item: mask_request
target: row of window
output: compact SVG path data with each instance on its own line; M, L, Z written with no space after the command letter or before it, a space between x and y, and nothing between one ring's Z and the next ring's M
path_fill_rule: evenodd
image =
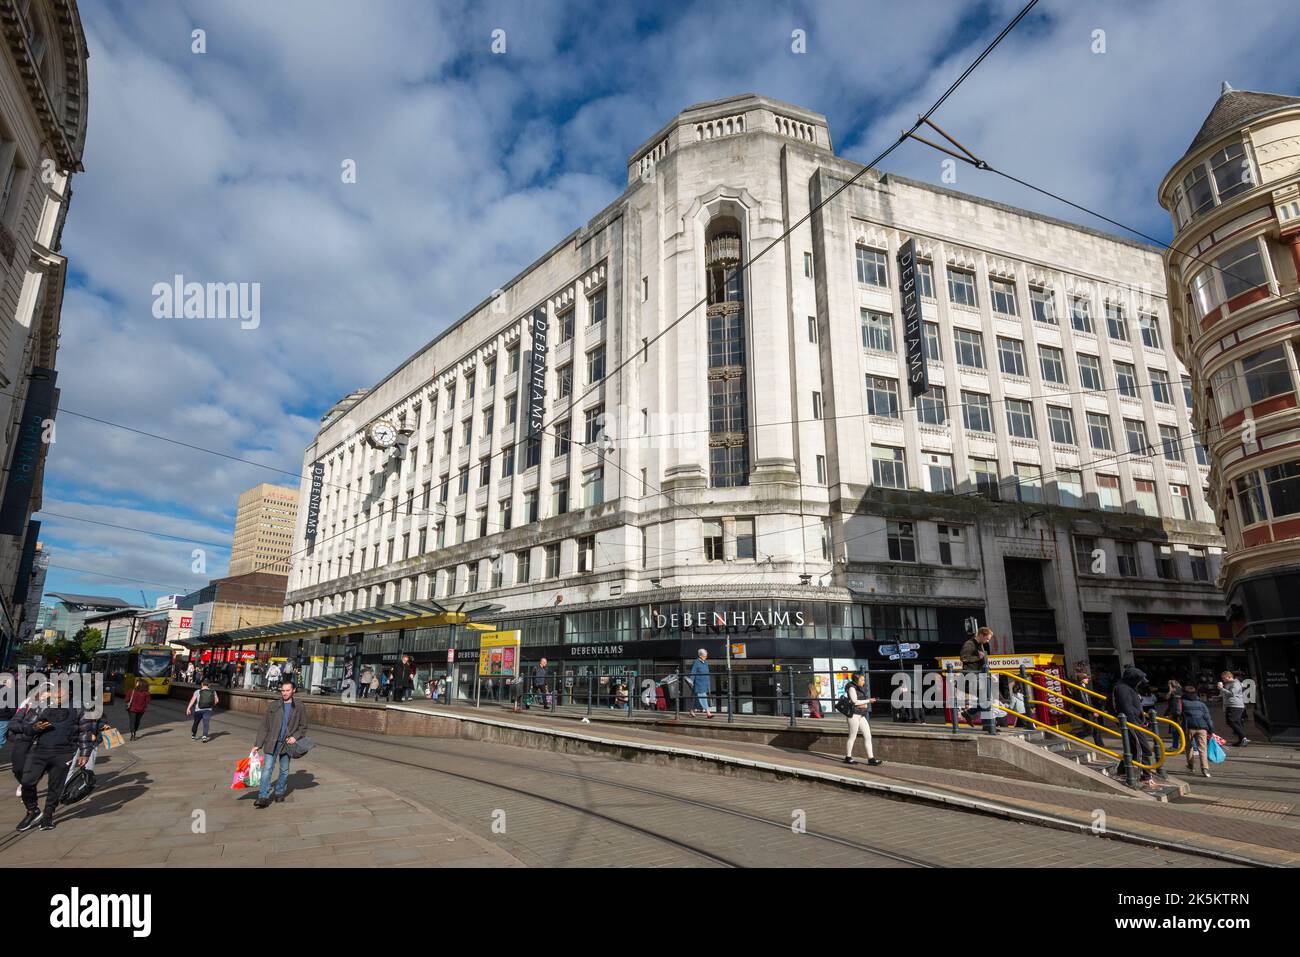
M1235 479L1234 485L1242 527L1300 514L1300 461L1292 461L1251 471Z
M867 409L869 415L891 419L901 419L900 391L898 379L869 375L866 379ZM963 424L969 432L994 433L993 400L989 394L965 390L960 390ZM1033 403L1028 400L1007 398L1002 401L1005 406L1008 434L1013 437L1035 440L1039 437L1036 429ZM1194 447L1199 464L1209 464L1204 451L1197 437L1180 434L1175 426L1162 424L1158 426L1162 452L1165 460L1185 462L1184 449L1189 443ZM947 422L949 408L947 388L933 385L927 392L917 397L916 414L919 422L941 426ZM1072 407L1056 405L1049 402L1045 404L1049 436L1052 442L1067 445L1077 445ZM1113 452L1117 451L1112 433L1111 417L1108 413L1085 412L1089 443L1094 450ZM1149 456L1156 455L1156 447L1147 439L1145 421L1123 418L1127 452ZM820 394L814 393L814 419L821 416Z
M1096 503L1086 504L1081 469L1058 469L1053 473L1059 505L1077 508L1094 507L1109 511L1125 511L1119 476L1101 473L1095 475L1097 494ZM871 449L872 482L875 486L903 490L910 488L905 448L874 444ZM957 487L952 454L923 452L921 456L925 490L936 493L956 493ZM1022 502L1044 503L1042 466L1029 463L1013 463L1013 474L1008 477L1015 499ZM1002 481L996 460L969 456L967 460L967 474L973 490L996 501L1000 499ZM1137 512L1154 517L1161 516L1155 480L1134 478L1134 505ZM1171 518L1189 521L1196 520L1190 486L1171 482L1170 486Z
M1232 143L1216 151L1189 171L1175 190L1174 199L1174 219L1176 229L1180 230L1200 216L1231 198L1250 189L1256 182L1253 168L1242 143Z
M1198 311L1198 318L1203 319L1223 304L1246 292L1269 285L1267 240L1257 236L1225 251L1213 259L1209 265L1193 275L1189 284L1191 293Z
M1182 577L1176 557L1179 552L1187 554L1191 580L1199 582L1210 582L1209 556L1205 548L1193 546L1176 546L1155 543L1155 577L1167 580L1178 580ZM1099 541L1094 537L1076 536L1074 540L1078 573L1084 574L1109 574L1109 555L1099 545ZM1115 545L1116 570L1120 577L1134 578L1143 577L1137 541L1116 540Z
M889 284L888 258L884 251L857 244L856 249L857 280L861 284L887 288ZM975 308L979 307L975 273L951 266L946 269L949 300L955 304ZM992 309L997 315L1019 316L1016 287L1013 281L989 277L989 292ZM1059 325L1054 291L1041 286L1029 286L1031 313L1034 320L1047 325ZM1107 300L1104 305L1107 331L1110 338L1125 342L1130 341L1130 332L1124 306ZM1075 330L1096 335L1091 312L1091 300L1081 296L1073 296L1070 303L1071 323ZM1138 318L1142 343L1149 348L1161 349L1161 342L1158 318L1154 313L1140 313ZM924 298L935 299L932 263L921 260L917 262L916 279L919 294Z
M1294 393L1295 387L1288 347L1284 344L1275 344L1234 361L1210 376L1212 390L1220 415L1226 417L1245 408L1278 395ZM1293 341L1290 345L1295 349L1297 344Z
M909 521L886 521L887 554L891 561L906 562L918 562L917 523ZM967 565L966 552L967 529L956 525L937 524L939 562L946 566L963 566Z
M489 562L488 575L480 575L481 560L445 570L443 575L435 574L429 577L428 598L436 598L458 593L469 593L506 586L506 563L503 556ZM510 584L523 585L536 581L556 579L561 576L561 541L542 545L542 561L535 566L531 549L524 549L513 553L513 575ZM594 534L576 538L576 562L572 573L585 574L595 570L596 556L596 544ZM441 576L447 584L443 596L437 595L437 581Z
M339 575L351 574L426 553L431 543L434 548L443 548L468 541L469 516L462 514L417 530L403 534L399 543L395 535L371 548L367 546L354 553L317 563L315 567L316 580L328 580ZM598 506L604 502L604 481L603 466L583 472L580 507L587 508ZM552 517L567 514L575 504L571 500L570 481L566 478L552 484L548 516ZM539 491L535 489L523 492L522 524L537 522L541 517L541 499ZM498 503L499 521L495 531L507 531L514 527L513 498L503 498ZM493 532L489 525L487 508L481 508L474 513L478 539L486 537ZM413 515L416 496L414 492L405 501L405 514ZM424 509L428 510L432 487L427 482L423 491ZM393 498L389 504L389 514L395 519L398 508L397 498ZM348 528L344 520L343 532Z
M586 352L586 382L590 385L602 380L606 373L606 351L603 343ZM601 289L588 298L589 326L605 322L607 311L605 290ZM558 343L563 344L573 338L574 308L570 308L556 315L554 326ZM567 363L556 368L557 397L562 399L570 396L573 386L573 363ZM424 403L416 403L410 414L403 412L398 421L399 428L419 429L423 415ZM507 374L516 374L520 368L520 345L515 345L506 350ZM505 397L506 426L514 425L517 416L518 392ZM454 380L445 388L446 411L451 412L456 408L460 381ZM484 363L485 386L495 386L498 362L494 356ZM471 401L475 396L478 377L475 371L465 376L465 397ZM467 417L461 424L463 444L469 444L472 437L472 419ZM487 409L482 412L484 434L490 435L493 427L493 409ZM443 431L445 455L451 453L453 429ZM430 409L436 409L440 394L435 392L429 398ZM431 460L433 443L431 439L427 444ZM332 468L327 481L335 476ZM340 467L342 463L336 460L334 467Z
M893 315L864 308L861 312L861 336L864 349L894 353ZM981 370L987 369L983 335L979 331L956 327L953 331L954 356L958 366ZM1012 337L996 336L999 368L1005 375L1028 378L1028 368L1023 341ZM1064 386L1070 384L1063 349L1047 345L1038 345L1039 366L1043 381ZM1099 356L1078 352L1077 357L1081 387L1090 391L1107 391ZM1137 398L1139 387L1136 365L1115 360L1116 389L1121 395ZM943 362L938 323L923 321L922 347L927 360ZM1149 372L1154 401L1173 405L1172 393L1167 370L1152 367Z

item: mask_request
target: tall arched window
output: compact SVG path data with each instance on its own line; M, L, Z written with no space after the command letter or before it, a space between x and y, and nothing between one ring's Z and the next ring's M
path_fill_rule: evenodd
M708 374L710 429L710 484L714 487L742 486L748 484L748 429L743 275L740 270L740 226L731 216L718 216L710 223L706 233Z

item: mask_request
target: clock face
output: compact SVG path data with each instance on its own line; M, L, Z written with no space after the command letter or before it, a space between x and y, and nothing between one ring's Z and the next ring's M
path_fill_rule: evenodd
M367 432L367 439L373 447L381 449L391 448L397 441L397 431L394 425L386 420L380 420L370 425Z

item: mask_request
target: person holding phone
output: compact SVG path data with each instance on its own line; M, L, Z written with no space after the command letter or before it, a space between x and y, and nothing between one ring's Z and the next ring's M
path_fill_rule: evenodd
M873 766L882 765L883 761L875 758L869 721L869 713L870 705L878 700L867 693L865 686L865 673L856 673L853 677L845 692L849 702L848 726L849 730L847 752L844 763L849 764L856 764L852 754L859 732L862 736L867 757L867 764Z

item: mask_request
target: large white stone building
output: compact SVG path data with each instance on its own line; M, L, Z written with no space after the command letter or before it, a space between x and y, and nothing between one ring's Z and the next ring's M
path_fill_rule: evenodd
M40 507L45 458L54 435L52 425L57 407L56 364L67 261L61 250L61 239L72 193L71 178L81 167L87 116L87 47L75 0L0 0L0 424L0 464L4 469L0 507L0 665L13 654L13 641L40 609L26 604L39 524L29 519Z
M687 108L631 154L624 194L380 381L336 405L305 455L301 501L310 502L317 469L319 508L300 507L285 619L300 620L430 597L451 606L485 600L505 607L495 622L524 630L524 658L646 671L723 644L714 613L747 643L748 665L872 659L876 641L920 641L923 663L956 650L971 615L995 628L1001 648L1054 653L1104 669L1136 658L1158 673L1217 666L1234 656L1216 578L1222 544L1203 494L1208 468L1190 433L1188 385L1172 349L1159 250L895 175L868 174L840 191L862 168L834 155L825 117L799 107L749 94ZM897 252L908 239L916 242L929 393L910 397ZM433 671L446 661L447 636L429 632L368 642L368 655L411 651ZM543 432L529 439L532 354L545 337Z

